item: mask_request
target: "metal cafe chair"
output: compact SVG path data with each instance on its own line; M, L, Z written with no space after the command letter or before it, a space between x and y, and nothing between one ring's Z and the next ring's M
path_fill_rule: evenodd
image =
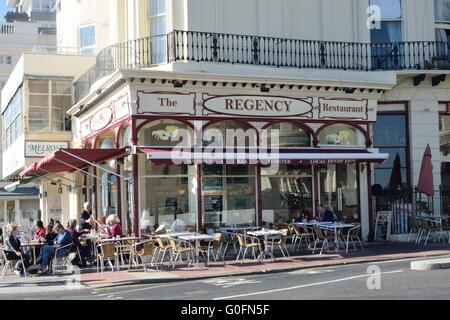
M281 229L280 231L280 235L278 235L268 239L266 245L267 245L271 247L271 253L273 257L273 253L274 247L276 244L280 250L283 256L284 257L288 256L289 257L290 255L286 246L286 243L289 229Z
M97 251L97 274L99 271L99 267L101 271L103 274L104 266L104 261L106 260L111 268L112 272L114 272L114 268L117 267L119 272L121 270L120 269L118 265L118 258L119 260L118 254L116 250L116 244L113 242L105 242L107 243L102 243L97 246L98 250ZM113 258L115 262L115 266L111 263Z
M174 269L175 265L179 258L182 263L182 255L185 254L188 262L188 267L190 267L191 263L191 261L194 266L196 262L195 259L195 250L193 246L190 242L178 239L179 240L176 240L170 237L169 241L172 248L172 251L171 260L168 264L172 263L172 269Z
M222 260L224 265L225 265L224 255L221 255L220 253L222 246L223 234L221 233L215 233L214 236L214 240L208 242L208 245L200 247L200 252L204 257L206 253L206 258L207 262L206 265L209 266L210 258L211 255L216 263L219 256L222 256Z
M242 264L246 257L246 256L248 249L252 250L253 257L256 261L257 260L255 252L255 249L258 249L260 253L262 250L261 245L258 238L249 236L247 235L240 234L236 234L240 248L236 259L236 263L238 262L241 257L241 264ZM247 242L247 239L251 240L249 241L251 242ZM242 257L240 256L241 254L242 252Z
M159 270L158 266L158 262L155 255L157 250L156 246L155 241L151 240L146 240L146 241L133 244L130 248L130 253L129 266L128 271L130 271L131 265L134 263L138 264L137 258L140 258L143 266L144 272L147 272L147 257L151 257L150 264L155 266L156 270Z
M334 241L334 235L329 234L325 235L322 231L322 229L318 226L314 226L313 230L315 237L314 243L314 247L312 253L314 254L318 244L322 241L322 245L320 253L320 256L326 246L328 252L329 248L329 241Z
M72 243L61 247L58 247L55 251L55 252L50 268L54 276L56 270L58 269L62 270L61 269L67 266L69 270L72 266L71 261L71 255L70 250L73 244ZM58 254L63 250L67 250L67 253L63 255Z
M359 225L355 225L355 227L349 229L347 234L346 241L346 253L348 253L349 245L349 244L351 240L354 248L355 251L356 249L355 240L357 240L362 250L364 250L361 240L359 236L361 225L357 224Z
M13 270L17 264L22 264L22 265L24 272L24 276L27 277L27 275L25 265L22 257L19 258L21 259L12 260L8 260L6 257L3 247L0 247L0 254L3 266L3 268L1 274L1 279L3 279L5 275L8 270Z

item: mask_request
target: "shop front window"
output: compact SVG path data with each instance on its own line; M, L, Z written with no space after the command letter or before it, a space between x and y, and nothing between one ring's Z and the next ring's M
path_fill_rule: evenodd
M102 216L107 216L113 214L118 214L117 209L118 205L117 178L114 174L107 172L105 170L116 172L116 160L113 159L103 164L100 164L101 168L106 169L104 170L100 169L96 171L100 177L99 181L100 209L99 214ZM100 149L110 149L114 148L114 137L110 136L104 138L100 138L98 144Z
M197 202L196 198L197 192L197 183L195 175L196 171L196 166L156 165L147 160L142 155L144 161L145 171L141 179L139 188L142 212L146 210L150 213L150 220L154 228L164 224L167 228L171 228L174 221L178 219L182 221L183 229L193 231L197 230Z
M320 132L319 141L319 145L340 146L365 146L365 138L361 131L354 127L349 125L341 124L335 124L337 125L332 125L325 128Z
M261 171L262 212L263 223L286 223L297 217L295 215L298 210L302 210L312 218L313 204L312 172L310 167L302 167L287 165L280 165L278 172L274 174L264 168Z
M206 128L203 133L203 145L213 147L253 147L253 148L257 146L257 138L256 131L247 125L236 121L227 120L223 121L214 123Z
M379 149L379 153L385 153L389 154L389 159L382 163L375 165L375 183L381 185L384 189L395 190L400 190L408 187L408 176L407 163L408 159L407 138L407 134L406 115L377 115L377 121L373 126L374 142L374 147Z
M252 165L202 165L202 189L203 211L203 222L206 229L213 229L222 226L230 226L234 225L241 226L252 226L256 224L256 168Z
M311 139L309 134L304 130L300 127L295 124L287 122L282 122L276 124L272 126L267 129L267 135L270 139L268 144L272 148L277 148L300 147L311 147Z
M360 216L358 203L359 185L358 165L354 164L346 164L344 165L328 165L320 168L320 183L319 187L320 197L320 204L334 213L339 221L352 222L360 222L361 217Z
M187 125L181 122L173 120L160 120L162 121L157 121L150 124L140 131L140 145L150 146L155 147L173 147L181 145L185 146L193 144L193 130ZM191 140L184 141L185 137Z

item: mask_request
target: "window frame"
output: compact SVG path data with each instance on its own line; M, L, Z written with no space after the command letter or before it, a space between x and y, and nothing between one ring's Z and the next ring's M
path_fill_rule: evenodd
M78 42L80 53L85 54L93 54L97 45L97 32L96 23L90 23L92 24L87 24L79 26L78 34L79 40ZM86 46L82 46L82 29L86 29L90 28L93 27L94 33L94 44Z
M53 97L68 97L72 98L72 88L70 84L70 93L59 93L53 90L53 84L56 82L65 82L70 83L73 81L69 79L28 79L27 86L27 92L26 96L27 100L27 128L28 132L33 133L42 133L46 132L61 133L68 132L65 118L67 110L71 108L69 107L64 113L64 106L54 106ZM47 112L48 117L47 118L48 122L46 128L42 128L38 130L31 130L30 120L35 121L40 120L36 118L30 118L30 110L34 112L38 112L41 108L43 113ZM47 82L48 93L42 93L30 92L30 87L29 83L33 81L43 81ZM48 106L30 106L30 100L31 96L47 96ZM53 110L61 110L62 112L61 125L62 123L62 130L56 130L53 128L54 120Z

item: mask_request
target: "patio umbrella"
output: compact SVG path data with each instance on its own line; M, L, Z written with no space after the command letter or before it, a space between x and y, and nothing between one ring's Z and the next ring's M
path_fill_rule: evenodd
M397 190L402 184L401 165L401 161L399 153L397 153L396 157L395 157L391 174L389 182L389 189L392 190Z
M418 184L417 187L417 191L425 194L431 197L434 193L433 171L432 160L431 149L428 143L423 156L421 167Z

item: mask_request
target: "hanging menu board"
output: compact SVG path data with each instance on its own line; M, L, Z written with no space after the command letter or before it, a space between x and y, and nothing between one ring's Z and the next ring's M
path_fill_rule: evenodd
M392 211L379 211L377 213L375 227L375 241L387 241L390 239L391 227L392 215Z

